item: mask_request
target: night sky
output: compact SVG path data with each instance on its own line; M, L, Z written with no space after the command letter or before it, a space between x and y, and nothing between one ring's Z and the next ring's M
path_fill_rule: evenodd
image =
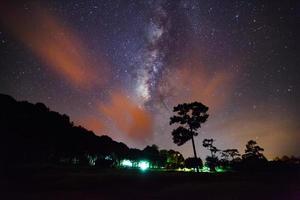
M265 149L265 155L271 159L276 156L300 154L299 102L300 70L298 63L296 38L297 20L300 10L295 1L242 1L186 0L104 1L58 1L20 1L16 3L0 2L0 93L8 94L19 100L26 100L34 103L43 101L50 109L69 115L76 125L81 125L93 131L98 135L107 134L115 140L124 142L131 147L143 148L147 145L156 144L161 148L178 150L186 156L192 156L192 148L191 141L178 148L172 141L171 130L176 127L169 126L169 118L172 114L172 108L179 103L197 101L209 106L209 119L199 131L199 135L196 139L196 148L202 158L209 153L202 146L202 139L214 137L217 148L238 148L243 153L246 142L252 138Z

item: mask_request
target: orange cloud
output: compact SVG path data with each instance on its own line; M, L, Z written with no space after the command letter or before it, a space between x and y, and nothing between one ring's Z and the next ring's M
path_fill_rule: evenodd
M164 98L171 99L171 102L175 104L184 102L199 101L207 105L214 110L220 109L227 101L231 96L233 87L234 77L230 72L223 70L218 71L214 70L214 73L209 73L206 69L196 57L197 56L192 56L182 62L176 67L171 70L163 75L162 81L160 82L159 91Z
M90 61L87 51L80 39L68 28L60 22L60 20L51 15L45 10L36 7L27 12L23 9L19 9L12 4L2 3L0 6L0 20L15 36L18 39L30 49L48 66L58 74L67 79L72 85L82 87L89 87L101 84L103 84L104 79L107 75L95 73L95 64ZM103 59L101 61L100 67L104 70L106 64Z
M100 118L93 117L89 116L90 117L81 118L83 119L78 120L78 124L81 125L89 130L92 130L94 133L104 135L102 134L106 134L106 127L103 123L101 119L100 121Z
M106 104L100 104L99 108L101 112L105 114L108 118L112 120L118 129L124 133L130 138L135 140L144 141L152 136L153 132L153 123L152 119L151 114L130 100L128 97L121 93L113 93L111 96L110 103Z

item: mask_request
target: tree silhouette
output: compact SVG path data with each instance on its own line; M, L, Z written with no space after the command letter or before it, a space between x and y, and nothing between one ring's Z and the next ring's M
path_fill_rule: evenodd
M183 167L184 165L184 158L180 152L176 151L175 151L171 149L172 150L168 150L167 153L166 167L170 169L174 169Z
M0 143L0 155L1 159L0 166L0 172L2 167L10 169L14 166L18 166L22 164L42 164L46 163L65 164L88 164L91 160L93 165L102 164L106 166L110 166L112 161L110 160L109 165L105 164L109 161L104 157L111 157L118 161L128 155L129 148L124 144L113 140L107 136L97 136L92 132L80 126L76 126L70 120L69 116L52 111L48 107L41 103L34 104L24 101L20 102L7 95L0 94L0 134L1 138Z
M204 139L203 142L203 147L207 148L211 153L211 157L216 157L216 153L220 151L220 150L216 148L213 144L213 141L215 140L211 139Z
M227 160L229 161L233 161L240 156L240 155L237 149L225 149L227 150L223 150L222 153L222 157Z
M217 166L219 161L217 155L216 157L216 153L220 151L218 148L213 145L213 141L215 140L211 139L204 139L203 142L203 147L207 148L211 153L211 156L207 156L206 161L207 165L211 168L210 169L214 171L216 166Z
M257 142L253 140L250 140L246 145L245 154L241 157L245 160L266 160L265 156L261 153L262 151L263 153L264 149L257 145Z
M158 166L159 160L160 160L158 146L154 144L151 146L147 146L143 149L142 153L144 154L144 159L146 159L150 161L152 167L157 166Z
M253 140L250 140L246 145L245 154L242 155L242 166L241 164L242 169L247 170L261 170L266 169L267 165L267 160L263 154L264 149L257 145L257 142Z
M226 166L229 167L227 166L234 167L240 160L240 155L237 149L226 149L221 152L221 155L222 159L220 161L221 164L226 167Z
M193 103L189 103L179 104L173 108L173 112L177 113L176 114L170 118L170 125L177 123L179 124L179 127L178 127L172 131L173 139L174 143L180 146L184 144L189 140L190 140L191 138L193 147L194 157L197 158L197 157L194 140L194 136L198 135L197 131L201 126L202 123L206 122L207 119L209 115L206 112L208 111L208 107L199 102L191 102ZM199 171L198 167L196 171Z
M185 163L185 167L188 168L197 168L195 169L200 168L203 166L203 162L202 162L201 158L188 158L183 162Z

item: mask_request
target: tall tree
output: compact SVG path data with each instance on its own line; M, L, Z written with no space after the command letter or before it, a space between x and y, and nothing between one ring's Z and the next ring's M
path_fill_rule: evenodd
M197 159L197 154L196 152L194 140L194 136L198 135L197 131L201 126L202 123L206 122L207 119L209 115L206 112L208 111L208 107L199 102L191 102L193 103L189 103L179 104L173 108L173 112L177 113L176 114L170 118L170 125L174 124L175 123L180 125L177 128L172 131L173 139L174 143L180 146L186 143L187 141L192 140L193 150L195 159L196 157ZM197 171L199 171L198 169L197 167Z

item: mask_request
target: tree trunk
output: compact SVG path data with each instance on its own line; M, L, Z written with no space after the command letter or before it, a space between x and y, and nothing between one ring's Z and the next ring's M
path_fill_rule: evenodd
M192 135L192 141L194 156L196 160L197 158L196 150L195 147L194 138ZM197 166L196 171L199 172L199 168Z

